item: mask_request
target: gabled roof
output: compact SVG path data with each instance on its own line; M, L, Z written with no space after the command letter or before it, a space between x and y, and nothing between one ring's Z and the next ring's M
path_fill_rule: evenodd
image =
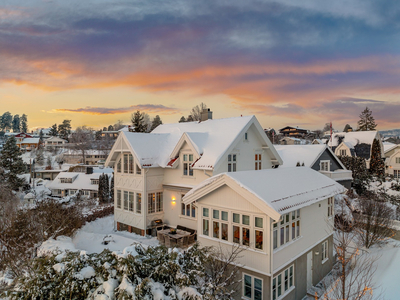
M287 128L290 128L299 130L308 131L308 129L300 128L296 126L297 127L293 126L286 126L278 130L281 131Z
M47 188L52 189L65 189L88 190L98 190L98 184L92 184L92 179L98 179L102 173L96 173L88 174L76 172L61 172L52 182L47 185ZM62 183L58 180L62 178L72 178L74 182L70 183ZM112 174L108 173L109 179L111 181ZM106 173L108 172L103 172Z
M260 137L264 140L265 145L271 153L271 157L279 163L282 162L279 156L254 116L246 116L231 118L210 120L170 124L163 124L159 126L151 133L144 133L122 132L119 138L123 139L127 142L128 146L135 155L142 167L166 167L172 165L171 161L179 154L179 151L184 142L189 143L196 153L198 157L196 162L191 166L195 169L200 169L213 170L218 163L235 141L253 124L260 133ZM109 164L114 157L110 156L106 163Z
M183 197L183 201L187 204L200 199L209 193L224 185L228 186L240 194L258 208L275 220L279 219L280 215L308 206L327 198L346 191L344 187L328 177L307 167L294 167L296 168L269 169L254 171L246 171L226 173L221 173L206 180L191 190Z
M25 138L19 143L22 144L39 144L40 142L40 138Z
M356 131L354 132L344 132L334 133L332 136L332 141L329 140L328 145L334 147L338 146L339 144L339 137L343 137L342 142L346 143L346 144L350 149L354 148L357 144L367 144L372 145L374 139L380 134L376 131Z
M387 142L383 142L384 152L386 153L397 147L398 145L393 143Z
M283 164L278 168L296 167L297 163L303 164L307 167L312 167L322 154L326 151L330 152L333 157L341 167L345 170L346 168L331 150L331 149L324 144L311 144L309 145L275 145L276 149L283 160Z

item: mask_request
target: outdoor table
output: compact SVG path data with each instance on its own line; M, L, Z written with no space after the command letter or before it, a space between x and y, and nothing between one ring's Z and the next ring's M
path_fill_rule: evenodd
M172 234L170 233L170 229L163 229L165 230L160 230L159 232L165 235L167 235L171 238L178 240L186 236L190 235L190 233L186 231L177 229L176 234Z

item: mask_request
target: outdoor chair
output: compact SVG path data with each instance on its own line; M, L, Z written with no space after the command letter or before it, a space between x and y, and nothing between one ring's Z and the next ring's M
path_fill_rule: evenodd
M189 236L185 236L178 241L178 246L181 248L187 248L188 246Z
M188 240L188 245L194 244L195 242L195 237L196 233L192 233L194 234L189 235Z
M187 228L183 226L179 225L177 225L177 229L180 230L187 231Z
M173 238L169 238L170 240L170 247L173 248L179 246L177 244L177 240Z
M160 232L157 232L157 239L158 239L160 244L163 245L165 244L165 235Z

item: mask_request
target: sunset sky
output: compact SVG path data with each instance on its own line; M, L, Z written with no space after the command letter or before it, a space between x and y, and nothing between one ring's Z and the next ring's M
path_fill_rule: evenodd
M400 127L400 5L395 1L384 0L320 1L299 0L259 1L228 0L224 1L188 0L159 1L111 0L65 0L33 1L5 0L0 2L0 114L8 110L13 114L27 113L30 127L47 127L71 118L73 127L84 125L101 128L120 119L128 123L132 112L138 109L146 112L152 117L159 113L164 123L177 122L182 115L186 116L194 105L204 102L210 107L216 118L255 114L263 127L278 129L286 125L296 125L311 129L321 129L326 122L332 121L334 128L341 130L347 122L355 128L359 113L367 106L372 110L380 130Z

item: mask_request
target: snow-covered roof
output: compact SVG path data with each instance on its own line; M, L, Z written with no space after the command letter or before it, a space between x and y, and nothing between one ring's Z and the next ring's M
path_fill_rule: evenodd
M362 144L362 143L371 145L373 144L373 140L377 137L378 133L377 131L357 131L353 132L344 132L334 133L332 136L332 141L328 141L328 145L334 147L338 146L339 142L339 137L343 137L342 141L351 149L352 149L358 144Z
M185 203L190 202L195 200L195 194L204 195L201 191L221 179L232 179L240 188L249 192L266 204L276 212L282 214L308 206L327 198L346 191L343 186L326 176L308 167L295 167L293 168L287 168L269 169L254 171L247 171L224 173L214 176L204 181L186 194L183 199ZM229 184L229 180L225 180L224 182Z
M92 184L91 179L99 179L99 176L103 173L98 173L88 174L76 172L63 172L58 174L56 178L48 185L47 184L47 188L52 189L59 189L63 190L67 189L82 190L98 190L98 184ZM76 178L72 183L61 183L60 178Z
M40 138L25 138L19 143L22 144L38 144L40 142Z
M78 150L75 150L69 149L65 151L61 154L68 155L75 155L82 156L82 152ZM85 150L85 155L104 155L104 151L98 150Z
M314 144L315 141L320 144L327 144L325 143L329 140L325 138L321 138L323 139L314 139L313 142Z
M52 141L56 141L67 142L69 142L61 138L54 136L49 137L51 138L46 139L46 143Z
M175 158L175 156L171 157L179 141L183 138L187 138L190 143L201 157L192 166L196 169L213 169L217 163L243 130L257 119L253 116L246 116L244 117L238 117L222 119L208 120L201 122L188 122L169 124L162 124L150 133L146 133L122 132L122 135L126 138L139 161L142 167L167 167L171 159ZM275 159L280 160L276 152Z
M318 158L325 150L327 147L323 144L312 144L308 145L275 145L275 147L282 159L284 164L278 168L296 167L297 163L303 164L308 167L312 167L312 166Z
M393 143L387 142L383 142L384 151L385 153L390 151L399 145Z

